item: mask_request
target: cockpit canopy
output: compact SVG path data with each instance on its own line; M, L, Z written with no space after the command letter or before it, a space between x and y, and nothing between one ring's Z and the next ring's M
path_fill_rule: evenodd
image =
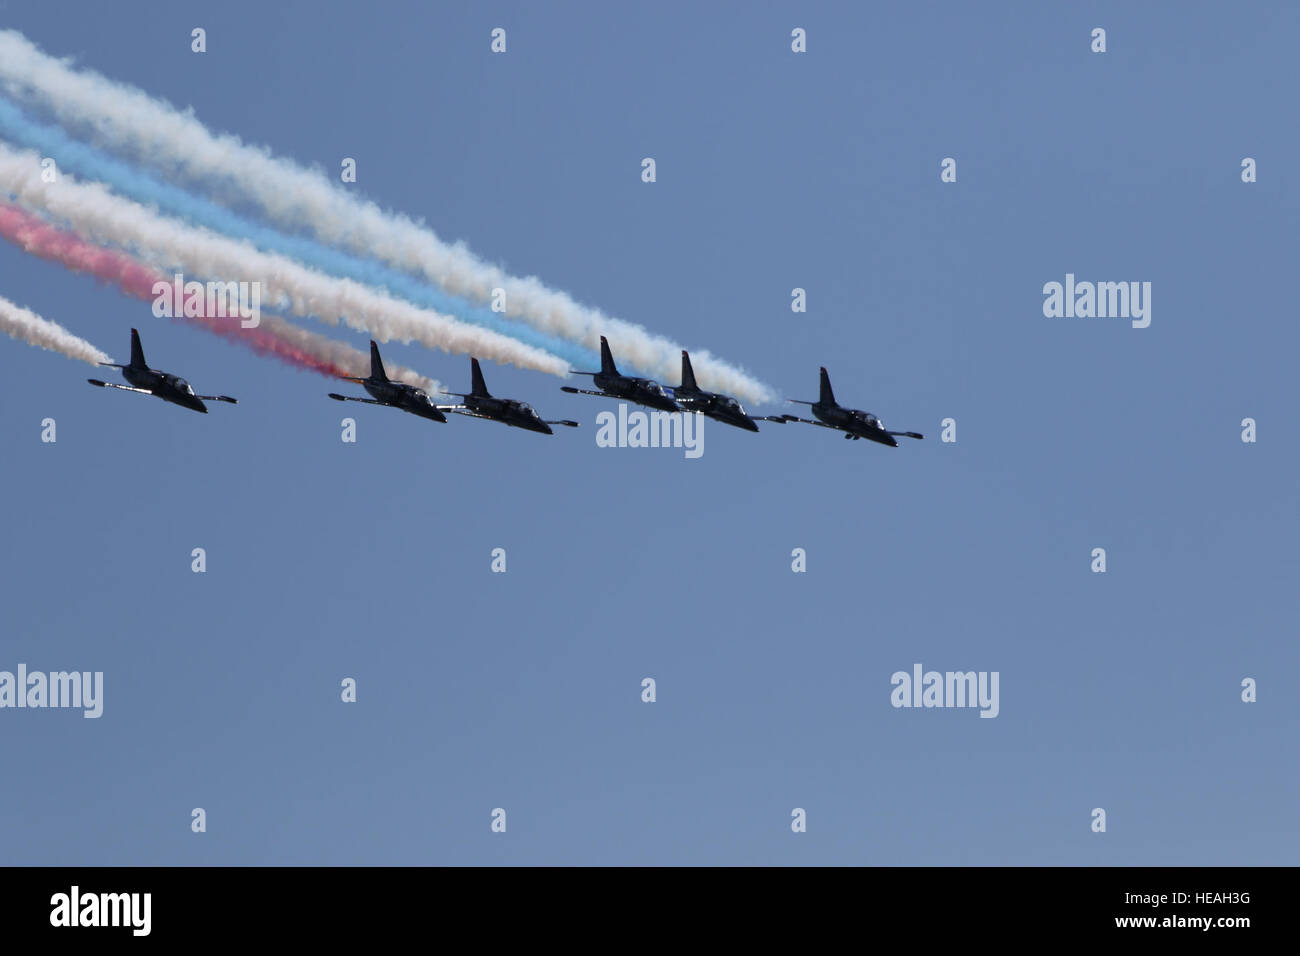
M743 407L736 399L725 395L722 400L723 406L729 410L737 412L741 414L745 414L745 411Z
M514 402L516 409L520 412L527 415L536 415L534 409L528 404L524 402Z

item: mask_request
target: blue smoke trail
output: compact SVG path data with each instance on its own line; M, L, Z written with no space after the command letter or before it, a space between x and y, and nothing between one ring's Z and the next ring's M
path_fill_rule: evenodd
M520 323L514 322L489 309L443 291L402 272L357 257L306 238L290 236L245 218L183 189L159 181L67 135L61 128L35 122L8 100L0 96L0 137L22 144L56 160L58 167L74 172L83 179L99 181L126 196L227 236L248 240L261 251L278 253L330 274L386 290L415 305L433 309L544 350L579 367L598 367L599 359L593 351Z

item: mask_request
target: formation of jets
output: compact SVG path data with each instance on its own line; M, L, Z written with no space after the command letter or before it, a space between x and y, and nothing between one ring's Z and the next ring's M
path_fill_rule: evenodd
M698 412L710 418L742 429L758 432L757 421L808 424L843 432L846 440L866 439L897 448L897 437L924 438L913 431L889 431L876 415L837 404L825 366L820 369L820 393L818 402L789 399L793 403L810 406L814 420L787 414L776 416L750 416L734 397L699 389L687 351L682 351L682 384L674 387L620 373L606 338L601 336L601 371L572 373L592 377L595 390L561 386L562 391L617 399L668 412ZM330 399L393 407L426 419L446 423L446 412L493 421L542 434L553 434L552 425L578 427L573 420L545 420L526 402L490 395L477 358L471 357L471 393L442 393L463 400L458 404L438 404L422 388L388 379L377 344L370 341L371 375L344 379L361 385L371 398L329 393ZM223 395L198 395L183 378L148 367L137 330L131 329L131 359L129 365L99 363L107 367L121 369L128 386L88 378L91 385L146 394L206 414L205 400L238 404L235 398Z
M437 405L425 391L415 386L392 381L386 375L377 344L372 339L371 344L371 375L365 378L350 377L345 380L358 382L374 397L370 399L329 393L330 398L340 401L352 401L395 407L407 412L439 422L448 422L444 413L448 412L500 422L509 426L552 435L551 425L578 426L577 422L566 420L543 420L529 404L517 400L494 397L488 392L478 359L471 357L471 393L442 393L463 399L463 404Z

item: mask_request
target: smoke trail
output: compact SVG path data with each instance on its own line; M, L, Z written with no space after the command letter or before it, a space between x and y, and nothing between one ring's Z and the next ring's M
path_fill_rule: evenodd
M380 340L416 340L428 347L490 359L563 376L568 367L561 359L489 330L481 329L389 297L351 280L326 276L279 255L259 252L253 246L160 216L138 204L114 195L100 184L82 184L63 173L55 183L43 182L37 153L14 153L0 146L0 190L14 194L25 206L42 208L83 236L133 250L140 257L161 268L178 269L194 277L260 282L262 295L276 307L332 323L342 320L352 328L367 331Z
M92 364L112 361L111 357L94 346L56 323L46 319L0 296L0 329L11 337L35 346Z
M38 217L7 203L0 202L0 236L18 245L31 254L55 262L113 284L126 294L147 301L153 301L155 282L171 280L122 253L101 248L46 223ZM369 368L369 356L347 345L301 329L274 317L264 316L258 327L245 329L233 319L207 316L192 319L199 327L260 353L271 356L295 366L333 377L367 375ZM440 390L442 385L404 369L395 369L390 375L427 390Z
M141 92L91 72L74 72L63 63L44 54L16 31L0 31L0 78L12 94L48 107L62 122L90 132L96 140L198 183L222 196L253 200L271 220L292 227L306 227L320 239L426 277L456 295L486 302L495 287L506 292L506 314L519 317L542 330L596 349L599 335L605 333L624 360L660 378L676 380L680 347L667 339L574 301L565 293L547 288L538 278L515 278L475 257L462 243L449 244L406 216L386 212L372 202L356 199L321 174L242 143L236 136L213 134L195 118ZM773 394L766 385L701 350L693 357L699 383L751 400L769 401Z
M559 356L573 364L588 366L597 360L595 354L571 342L547 334L427 284L406 273L299 236L287 235L241 216L178 187L157 180L74 139L59 128L35 122L7 100L0 98L0 136L38 150L41 156L57 157L57 168L105 184L118 193L226 235L248 240L259 249L291 257L316 269L390 291L412 303L446 313Z

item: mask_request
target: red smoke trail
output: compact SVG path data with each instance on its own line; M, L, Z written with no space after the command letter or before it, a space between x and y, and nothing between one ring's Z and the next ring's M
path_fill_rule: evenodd
M151 302L156 298L153 289L155 283L161 281L171 285L172 278L157 272L125 254L99 247L68 232L49 225L44 220L8 203L0 202L0 235L38 257L60 263L75 271L86 272L115 285L127 295ZM353 373L330 361L315 356L283 340L264 328L242 328L238 317L198 317L178 316L222 337L245 346L260 354L272 356L290 364L331 377L347 376Z

